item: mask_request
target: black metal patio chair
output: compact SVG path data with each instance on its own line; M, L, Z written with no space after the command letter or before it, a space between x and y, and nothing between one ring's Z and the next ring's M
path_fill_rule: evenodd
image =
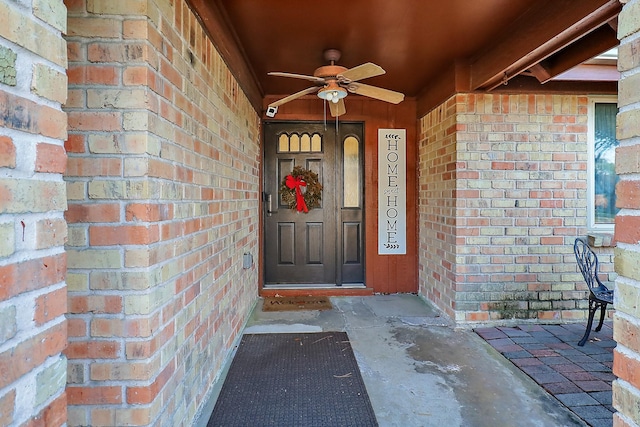
M600 320L598 325L595 330L597 332L601 330L606 312L606 308L608 304L613 304L613 299L614 291L607 288L601 281L598 276L598 258L585 239L581 238L577 238L574 243L574 253L579 267L589 290L589 314L587 328L584 335L578 344L580 346L584 346L589 337L591 330L595 313L600 308Z

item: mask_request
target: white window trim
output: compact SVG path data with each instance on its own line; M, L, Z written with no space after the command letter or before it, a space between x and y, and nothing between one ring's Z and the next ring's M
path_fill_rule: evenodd
M614 224L596 224L595 221L595 156L594 152L595 144L595 103L612 103L617 104L618 100L616 96L593 96L589 98L588 106L587 159L587 227L588 231L614 233Z

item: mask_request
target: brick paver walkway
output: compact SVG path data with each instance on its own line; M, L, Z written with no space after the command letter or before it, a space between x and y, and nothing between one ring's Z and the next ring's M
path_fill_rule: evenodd
M613 426L612 389L611 384L614 378L612 373L614 340L611 322L606 322L600 332L592 332L588 341L583 348L577 345L585 330L585 325L578 324L558 325L522 325L510 327L477 328L475 332L562 403L593 427Z

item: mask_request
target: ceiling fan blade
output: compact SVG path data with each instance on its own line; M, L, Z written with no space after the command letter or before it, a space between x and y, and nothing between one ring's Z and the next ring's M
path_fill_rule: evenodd
M281 99L273 102L268 105L270 107L277 107L281 105L291 101L308 94L315 92L317 92L318 88L319 87L310 87Z
M320 83L324 84L325 80L324 79L319 77L299 74L290 73L282 72L269 72L268 75L274 76L287 77L308 80L316 83Z
M351 82L373 77L380 75L385 74L385 70L379 66L370 62L352 68L345 71L337 76L340 81Z
M404 100L404 94L386 89L378 87L368 85L360 83L353 83L349 84L347 88L350 92L384 101L390 103L397 104Z
M329 102L330 112L331 112L331 116L334 117L340 116L346 113L346 109L344 101L344 99L340 99L337 103Z

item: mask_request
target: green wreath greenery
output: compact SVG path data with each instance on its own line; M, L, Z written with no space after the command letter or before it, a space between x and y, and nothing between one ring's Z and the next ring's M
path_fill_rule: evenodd
M300 166L295 166L292 172L282 180L280 187L280 192L283 203L287 205L290 209L295 211L306 212L310 209L315 208L319 208L322 195L323 186L319 183L317 174L310 170L304 169ZM305 211L304 206L298 206L298 199L297 194L298 188L301 192L307 209ZM293 181L302 181L305 185L295 186L291 187ZM288 185L288 179L290 185Z

